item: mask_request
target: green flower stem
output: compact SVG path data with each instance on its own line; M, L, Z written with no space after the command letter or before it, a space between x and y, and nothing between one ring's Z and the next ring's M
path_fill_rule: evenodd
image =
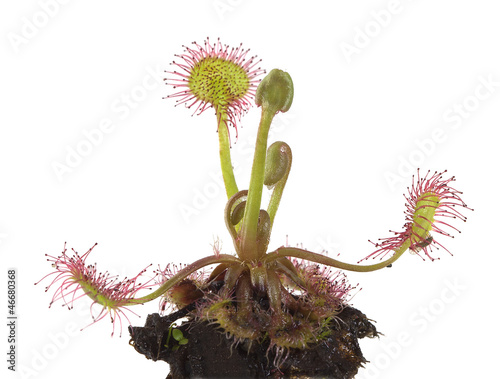
M240 233L241 239L240 257L245 261L254 261L260 258L257 247L257 231L261 202L264 179L268 135L271 123L276 111L276 110L263 105L261 118L257 135L256 145L247 200Z
M395 253L391 258L376 264L368 265L361 265L344 263L320 254L313 253L303 249L290 247L285 247L279 248L275 251L266 255L263 262L267 263L272 261L281 257L294 257L338 268L343 270L361 272L369 272L378 270L386 267L394 262L401 257L402 254L408 249L411 243L408 239Z
M192 273L208 265L222 263L241 263L241 260L234 256L225 254L221 254L218 256L209 256L198 260L187 266L165 282L156 290L150 294L143 297L129 299L128 303L124 305L127 306L145 303L158 298L171 288L183 280Z
M219 143L219 152L221 165L221 169L225 187L228 199L236 193L238 192L238 189L235 178L232 164L231 160L230 145L229 135L227 125L228 118L227 114L224 110L217 114L217 118L219 121L218 129Z

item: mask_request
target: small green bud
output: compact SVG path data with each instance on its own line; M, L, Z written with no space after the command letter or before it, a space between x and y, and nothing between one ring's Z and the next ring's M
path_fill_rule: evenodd
M275 113L280 112L286 112L290 109L293 99L293 82L289 74L279 69L273 69L261 82L258 87L256 92L255 99L256 105L275 110Z

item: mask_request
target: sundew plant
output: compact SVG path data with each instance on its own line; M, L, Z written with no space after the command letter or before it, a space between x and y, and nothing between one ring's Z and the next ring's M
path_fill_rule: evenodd
M180 267L168 264L163 268L146 275L148 267L130 279L121 280L107 273L99 273L95 265L86 263L95 246L82 255L65 250L58 256L47 256L54 270L43 278L50 281L46 289L56 288L51 303L61 300L69 309L77 299L87 296L93 300L91 312L94 323L108 316L121 332L123 322L130 324L128 317L135 305L157 300L162 309L183 308L191 304L193 318L217 324L235 344L245 341L256 343L266 342L279 355L286 357L286 352L293 348L303 349L322 340L328 333L328 326L342 310L352 287L347 282L345 271L367 272L379 270L392 264L408 250L424 259L435 260L434 250L447 250L441 243L441 238L457 230L452 224L456 221L465 221L464 210L469 209L461 199L461 193L451 186L456 179L445 172L415 173L406 196L406 209L403 229L373 243L375 251L356 263L347 263L301 248L285 246L269 248L270 236L292 164L292 150L285 142L276 142L268 146L268 134L274 117L280 112L287 112L292 105L294 90L291 75L276 68L267 73L260 67L261 61L241 46L232 48L219 42L212 43L207 39L203 45L195 43L176 58L167 74L166 84L175 90L168 98L191 109L191 114L200 114L208 110L214 111L218 136L221 168L228 200L224 211L225 223L233 244L234 254L222 254L216 247L212 254ZM231 161L231 131L236 129L253 101L261 110L250 181L244 189L238 188ZM262 191L270 191L270 202L263 207ZM375 264L365 264L368 258L378 258Z

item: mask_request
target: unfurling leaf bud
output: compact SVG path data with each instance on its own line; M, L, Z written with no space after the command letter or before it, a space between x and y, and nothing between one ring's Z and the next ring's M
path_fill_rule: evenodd
M293 89L293 82L289 74L279 69L273 69L260 83L257 89L255 97L255 101L257 105L274 111L274 113L280 112L286 112L290 109L293 99L294 90Z
M168 291L168 297L170 302L175 304L179 309L184 307L190 304L203 296L203 291L199 289L191 279L185 279Z
M287 174L288 167L290 163L291 157L291 149L285 142L277 141L270 146L267 151L265 170L264 184L270 188L271 188Z

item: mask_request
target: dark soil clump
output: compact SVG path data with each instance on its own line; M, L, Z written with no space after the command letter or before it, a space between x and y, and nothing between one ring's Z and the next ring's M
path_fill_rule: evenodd
M374 337L378 335L375 327L364 314L352 307L345 307L338 316L337 320L330 323L330 335L307 349L290 349L285 360L286 351L280 356L276 357L275 349L269 349L269 344L265 342L261 343L244 341L236 344L233 338L228 338L217 325L191 320L175 327L182 331L182 336L188 340L186 344L180 345L172 336L171 324L190 314L189 306L162 318L159 314L149 314L144 327L130 327L131 343L138 352L155 361L162 360L170 364L170 373L166 379L193 378L324 378L347 379L353 378L365 361L357 340L366 337ZM282 362L278 370L274 364L275 360Z

